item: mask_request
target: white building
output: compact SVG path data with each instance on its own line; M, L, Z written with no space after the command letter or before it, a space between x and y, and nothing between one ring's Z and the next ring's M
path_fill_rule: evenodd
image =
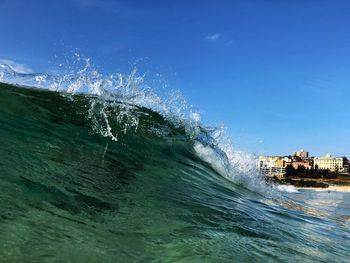
M269 176L274 177L272 176L283 177L285 174L285 167L280 165L281 161L282 159L283 161L283 157L269 156L260 156L258 160L257 161L257 166L259 169L260 173L261 173L266 176Z
M324 157L315 157L314 160L314 168L317 169L335 171L343 171L344 167L344 158L342 157L333 157L329 154L328 154Z

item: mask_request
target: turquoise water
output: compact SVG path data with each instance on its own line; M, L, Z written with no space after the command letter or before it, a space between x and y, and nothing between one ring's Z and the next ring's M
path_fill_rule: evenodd
M231 153L216 144L212 132L174 114L166 114L142 105L123 102L123 98L131 93L118 97L76 94L72 95L65 93L0 84L0 262L7 262L282 262L347 262L350 257L350 193L305 191L286 191L273 185L267 185L250 167L249 155Z

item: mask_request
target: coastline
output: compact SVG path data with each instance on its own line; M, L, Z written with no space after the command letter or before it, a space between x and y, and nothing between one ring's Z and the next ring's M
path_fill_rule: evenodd
M298 190L305 190L322 191L339 192L349 192L350 194L350 186L344 186L330 185L330 186L326 188L314 187L294 187Z
M291 185L298 189L306 190L325 191L348 192L350 192L350 177L346 176L347 177L340 177L332 179L318 178L308 178L292 177L279 179L275 178L274 179L278 184L285 185Z

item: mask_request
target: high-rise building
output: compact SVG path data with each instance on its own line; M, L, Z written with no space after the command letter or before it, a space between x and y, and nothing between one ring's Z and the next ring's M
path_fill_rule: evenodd
M294 157L295 156L302 158L308 158L309 156L309 152L305 151L306 150L302 149L301 150L294 153Z

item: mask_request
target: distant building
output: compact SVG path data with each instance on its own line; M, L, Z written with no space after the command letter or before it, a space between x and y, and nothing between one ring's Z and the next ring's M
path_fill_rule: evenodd
M294 169L298 169L299 167L300 166L301 166L308 170L309 168L310 170L313 166L313 162L310 160L305 160L299 159L301 160L293 160L292 164L294 168Z
M344 158L342 157L333 157L329 154L328 154L324 157L315 157L314 160L314 168L317 169L323 170L338 171L343 171L344 169Z
M263 168L261 167L267 168L274 167L285 168L287 165L292 163L292 159L288 157L272 156L259 156L258 165L258 167Z
M276 166L282 168L286 168L287 165L291 164L293 160L289 157L285 157L287 156L283 157L277 157L275 162Z
M285 176L286 172L286 167L291 164L296 170L302 165L307 171L313 168L319 170L328 170L332 172L339 171L340 173L349 174L350 176L350 161L345 157L333 157L329 154L323 157L310 157L308 152L302 149L291 156L259 156L259 159L257 161L257 166L260 172L266 176L276 176L280 178Z
M271 156L260 156L257 162L257 168L258 166L260 172L266 176L272 176L270 177L276 176L282 178L285 174L285 168L290 161L292 160L287 157Z
M341 172L346 173L350 173L350 161L345 157L343 157L343 171Z
M309 156L309 152L305 151L306 150L302 149L301 150L294 153L294 157L295 156L302 158L308 158Z

